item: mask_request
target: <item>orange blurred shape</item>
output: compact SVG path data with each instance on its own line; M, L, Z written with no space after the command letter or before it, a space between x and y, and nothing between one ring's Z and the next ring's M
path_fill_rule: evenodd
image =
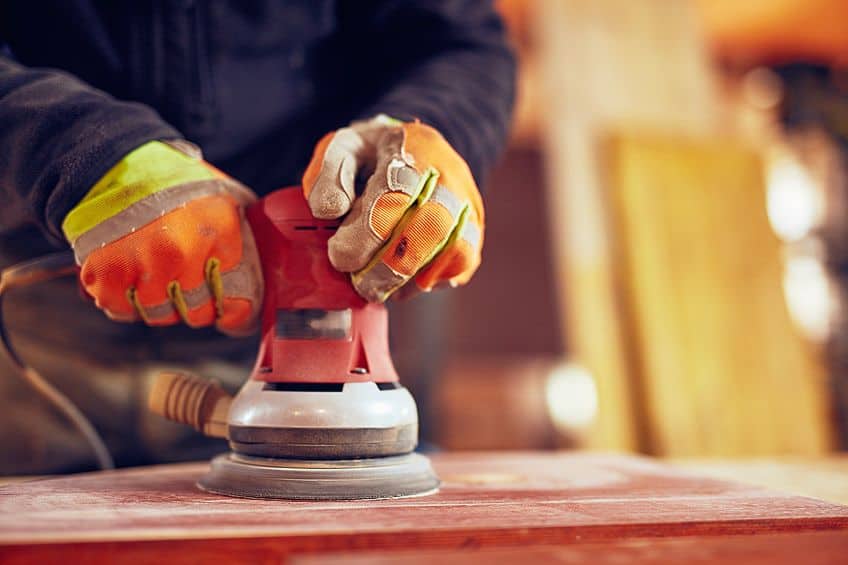
M696 0L703 19L706 36L714 51L720 56L730 60L753 64L803 61L833 64L845 64L848 60L848 0Z

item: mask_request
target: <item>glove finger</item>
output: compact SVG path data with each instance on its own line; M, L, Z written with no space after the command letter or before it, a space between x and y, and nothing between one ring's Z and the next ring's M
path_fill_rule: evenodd
M219 329L227 333L243 334L252 328L253 323L257 318L262 295L262 287L258 264L253 255L246 253L246 258L233 269L224 273L220 269L221 261L214 256L206 262L204 281L201 285L186 291L180 281L172 281L168 286L169 302L144 308L146 317L151 322L168 319L171 310L175 310L184 323L192 327L203 327L215 323Z
M392 300L403 302L407 301L423 293L437 289L446 288L452 286L446 281L440 281L428 290L424 290L416 284L409 282L401 287L391 294Z
M240 298L224 298L222 306L222 314L217 318L216 327L222 332L234 337L249 335L253 329L253 320L256 320L256 315L255 303L249 300Z
M262 297L262 281L258 255L252 235L244 218L240 217L238 221L239 228L222 238L217 238L209 251L212 256L206 261L203 268L194 268L167 285L168 302L150 306L142 301L139 310L144 312L145 320L152 325L162 325L175 322L172 312L188 325L194 327L203 327L215 323L219 330L232 335L244 335L252 330L257 320ZM232 246L236 244L241 247L236 255ZM183 289L193 285L188 291Z
M152 292L146 289L146 285L141 285L141 290L136 287L129 288L126 293L127 301L132 304L139 318L145 322L145 324L152 326L164 326L173 325L179 323L180 317L172 303L168 300L154 304L143 304L139 298L139 293L142 292L152 294Z
M421 269L435 258L448 244L457 228L467 215L468 205L446 188L439 185L424 202L415 206L405 217L389 241L362 270L353 275L352 282L359 293L368 300L374 302L382 302L396 290L402 286Z
M191 327L204 327L215 323L218 328L226 333L241 335L249 333L258 317L259 305L261 301L261 280L252 261L241 262L236 268L225 273L220 272L220 260L213 257L208 260L205 268L206 278L201 285L185 290L184 284L177 280L172 281L166 286L167 300L157 303L151 303L162 294L142 284L137 291L134 287L128 295L128 300L134 305L139 317L149 324L155 326L175 324L181 320Z
M171 325L183 320L190 325L206 323L202 312L195 317L189 317L189 311L209 304L211 296L206 286L205 265L207 257L215 257L223 271L231 269L240 261L242 253L241 220L235 199L228 195L215 195L194 200L136 232L142 239L138 251L142 258L143 271L131 290L131 299L140 316L150 325ZM127 240L136 239L134 233Z
M243 217L241 221L242 246L241 261L232 269L226 272L217 271L214 264L208 264L206 270L207 286L213 295L217 319L216 326L221 332L234 336L246 335L253 332L258 325L264 290L259 256L252 233L246 221Z
M432 261L415 276L415 284L407 287L415 287L421 291L428 292L437 287L444 286L456 287L467 283L472 277L481 264L482 232L478 226L466 217L453 233L451 239Z
M462 286L467 283L473 276L481 264L482 239L483 235L479 227L468 218L473 214L468 213L462 218L442 250L438 252L434 258L414 276L414 283L407 283L391 295L393 299L400 300L407 300L423 292L429 292L437 288Z
M138 315L132 304L127 299L125 290L134 285L137 278L135 270L131 262L117 254L113 257L102 257L103 253L96 253L94 257L83 264L80 274L80 282L84 290L94 301L96 306L107 314L111 319L121 321L134 321L138 319Z
M216 319L216 311L213 298L206 284L186 291L178 281L172 281L168 286L169 304L183 322L191 327L205 327L214 323ZM162 305L163 310L166 305Z
M362 194L355 201L352 209L328 243L328 253L330 261L337 270L344 272L353 272L364 268L375 254L388 241L406 213L415 203L417 198L423 193L430 176L420 174L404 160L402 152L403 132L399 127L386 132L378 145L377 163L374 174L370 177Z
M361 162L373 156L374 150L357 131L349 127L326 135L318 144L304 175L302 183L304 192L314 217L322 219L332 219L340 217L348 212L355 197L355 186L356 174Z
M375 169L379 146L384 133L393 130L400 130L400 123L385 116L381 115L369 120L354 122L349 126L327 134L318 143L302 179L304 194L315 217L321 219L336 219L347 213L355 199L357 175L364 172L369 173Z
M485 221L483 203L472 174L466 162L450 145L438 131L431 127L416 121L402 125L405 133L404 151L414 156L416 165L421 172L433 167L439 171L439 182L445 186L450 187L453 192L470 203L473 214L482 225Z
M116 312L106 308L101 309L109 319L116 322L125 323L132 323L137 321L140 319L136 311L131 309L131 313L120 312Z

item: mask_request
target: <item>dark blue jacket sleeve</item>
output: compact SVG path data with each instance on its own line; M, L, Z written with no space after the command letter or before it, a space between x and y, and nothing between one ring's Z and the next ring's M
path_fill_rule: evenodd
M357 53L361 63L356 68L371 67L375 74L357 79L374 81L375 95L359 117L365 118L381 113L403 120L418 119L436 128L466 160L479 183L500 154L506 139L514 101L516 62L508 43L502 21L489 0L378 0L370 2L350 2L346 7L356 12L346 16L350 33L361 38L359 44L365 46L365 52Z
M54 237L61 238L61 222L68 211L123 155L147 141L180 137L179 133L164 122L157 113L144 105L119 101L65 73L55 70L26 68L0 53L0 194L4 201L0 209L0 229L9 229L25 222L34 222L47 230Z

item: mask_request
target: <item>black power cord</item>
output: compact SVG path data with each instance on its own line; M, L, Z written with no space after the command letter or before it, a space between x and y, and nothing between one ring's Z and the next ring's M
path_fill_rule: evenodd
M21 359L11 342L3 317L3 299L9 290L68 275L77 274L73 252L67 251L48 255L17 264L0 272L0 340L2 348L22 379L66 417L84 438L91 448L101 469L114 469L114 462L102 438L88 419L71 400Z

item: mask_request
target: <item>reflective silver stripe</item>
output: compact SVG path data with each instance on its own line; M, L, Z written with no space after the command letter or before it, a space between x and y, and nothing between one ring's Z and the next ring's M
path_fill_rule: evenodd
M206 180L185 183L153 194L131 205L119 213L98 224L78 237L73 243L77 263L81 265L91 252L120 238L146 225L167 213L197 198L218 194L233 194L238 199L246 198L245 189L238 183L215 179Z
M225 298L242 298L254 301L257 299L255 285L250 284L252 279L249 275L251 267L243 261L234 269L221 274ZM208 287L205 283L197 287L189 290L182 289L182 293L187 309L191 311L210 302L213 297ZM153 321L171 316L177 311L169 300L162 303L144 308L147 319Z
M165 303L154 306L144 308L145 316L148 321L154 321L166 318L177 311L173 306L170 301Z
M188 310L192 310L211 301L211 294L207 286L204 284L188 291L184 290L182 293ZM170 316L177 311L169 300L156 305L144 307L145 313L148 320L155 320L165 318Z
M460 232L459 237L467 242L475 249L481 244L481 231L472 221L466 221Z
M467 203L460 199L458 196L443 185L437 185L436 189L432 193L428 201L436 202L445 207L454 219L458 218L463 209L467 206Z
M243 298L255 301L261 299L261 296L257 296L258 291L257 284L262 284L262 278L258 268L251 266L247 260L242 260L235 269L222 273L221 277L225 298Z

